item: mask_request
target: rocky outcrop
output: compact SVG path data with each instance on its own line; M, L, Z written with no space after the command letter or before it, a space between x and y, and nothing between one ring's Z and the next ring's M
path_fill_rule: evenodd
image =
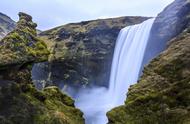
M32 22L32 17L24 13L19 13L20 18L17 24L16 29L11 32L4 38L0 42L0 123L3 124L65 124L84 124L83 114L80 110L76 109L74 105L74 101L69 97L61 92L57 87L47 87L42 91L38 91L34 86L31 80L31 73L32 65L35 63L46 61L48 60L49 52L46 45L44 41L37 37L36 24Z
M1 69L0 75L0 79L6 79L23 77L18 75L21 73L16 73L17 71L18 70L26 67L32 63L36 62L47 61L49 53L49 52L46 45L41 39L37 38L36 29L35 29L37 25L36 24L32 22L32 17L23 13L19 13L20 20L19 20L17 24L16 29L11 32L5 37L0 41L0 71ZM22 73L25 74L26 72Z
M46 42L49 46L53 46L53 56L51 60L51 68L50 72L52 73L51 79L58 85L62 82L66 84L77 86L80 85L94 84L95 85L107 86L109 80L112 58L116 40L119 32L121 28L131 25L137 24L142 22L148 19L147 17L120 17L122 18L105 19L101 20L97 20L65 25L43 32L40 35L41 37L48 40L50 42ZM45 66L41 65L37 66L38 72L40 67Z
M189 67L190 59L190 32L186 30L186 31L181 34L171 41L170 40L170 45L166 51L165 51L151 62L145 69L143 75L138 83L130 87L127 97L128 97L124 105L120 107L114 109L107 114L109 119L109 124L169 124L189 124L190 120L190 109L189 111L190 105L190 80L189 76L190 72L190 65Z
M190 1L188 0L175 0L174 2L167 7L157 16L153 25L148 44L146 50L144 59L144 63L147 64L149 61L150 60L155 57L161 52L167 48L167 42L181 33L185 28L190 27Z
M7 34L15 28L16 24L11 18L6 15L2 13L0 13L0 39L2 39L5 35L6 37L6 33Z
M7 36L0 41L0 54L1 52L0 59L0 66L8 65L21 64L28 62L38 62L42 61L47 60L49 53L49 52L47 49L46 44L38 38L37 37L36 29L35 29L37 26L38 25L32 22L32 17L23 13L19 13L20 20L19 21L17 24L16 29L8 34Z

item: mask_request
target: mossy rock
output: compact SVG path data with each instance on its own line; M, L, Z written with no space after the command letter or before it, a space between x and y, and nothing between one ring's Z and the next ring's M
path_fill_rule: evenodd
M3 66L17 64L21 64L29 62L39 62L48 60L48 58L49 52L45 43L41 39L37 37L36 28L37 24L33 23L32 21L32 17L28 15L23 13L19 13L19 16L20 18L17 24L16 29L11 32L4 38L0 41L0 66Z
M84 124L84 121L82 112L74 107L74 102L71 98L64 94L56 87L48 87L43 91L37 91L34 87L33 85L29 84L19 85L21 84L11 84L9 85L1 88L0 91L0 123L5 124L59 124Z

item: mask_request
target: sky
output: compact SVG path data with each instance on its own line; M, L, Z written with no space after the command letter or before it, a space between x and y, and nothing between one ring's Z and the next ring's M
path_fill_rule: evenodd
M25 12L29 14L33 17L34 23L35 21L38 25L38 29L43 30L51 29L51 28L69 23L98 19L114 17L127 16L149 16L154 17L160 12L169 4L175 0L1 0L0 8L0 12L1 12L7 15L17 22L18 18L18 15L17 17L18 12Z

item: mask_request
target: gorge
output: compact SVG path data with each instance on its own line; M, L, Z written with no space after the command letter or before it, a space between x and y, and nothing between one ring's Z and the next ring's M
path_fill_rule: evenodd
M162 12L156 18L154 23L148 24L146 20L150 18L141 17L141 22L137 21L137 24L141 23L143 24L132 26L128 25L128 21L118 28L117 25L121 23L120 19L113 23L114 19L109 19L113 21L110 29L109 20L101 20L88 22L84 22L76 24L70 24L43 32L40 34L43 38L54 41L56 45L55 50L55 56L51 66L52 79L55 84L62 88L64 92L66 92L76 100L75 105L83 111L86 123L89 124L103 124L107 123L106 112L112 108L123 104L125 100L127 89L132 85L138 82L138 78L141 76L144 65L149 63L154 58L167 48L168 41L176 36L185 29L186 29L188 20L184 15L188 15L189 5L185 0L183 1L176 0L175 2L170 5ZM111 119L118 118L120 123L125 123L127 119L123 121L116 115L112 115L112 111L108 112L109 122L116 122ZM117 37L117 32L123 28L123 36L119 35L120 43L118 47L118 40L115 44L116 39L110 37ZM112 66L112 71L106 68L111 68L111 64L112 58L113 51L109 52L111 47L112 51L115 47L115 53ZM124 107L117 112L122 116ZM37 66L39 72L39 68L45 70L43 63L41 66ZM66 56L63 57L61 54L66 52ZM109 77L111 75L110 81L104 77ZM178 31L176 31L173 27L178 27ZM104 47L104 42L106 46L111 45L108 48ZM132 71L128 71L127 69L133 68ZM127 63L128 60L132 63ZM151 25L153 26L151 30ZM126 26L129 28L124 28ZM183 16L180 14L183 13Z
M22 12L19 13L19 21L16 23L4 14L0 13L0 114L0 124L101 124L189 124L190 122L190 57L190 0L175 0L154 18L150 17L132 16L127 16L115 18L100 19L68 24L44 31L36 30L37 24L33 22L31 16Z

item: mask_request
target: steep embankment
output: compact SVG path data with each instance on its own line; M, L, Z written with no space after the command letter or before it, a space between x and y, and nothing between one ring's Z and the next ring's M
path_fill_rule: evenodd
M152 44L156 43L156 47L154 45L150 48L150 52L155 48L159 45L163 45L162 43L164 42L163 48L166 47L166 41L168 45L166 50L153 60L151 62L145 69L142 76L137 84L130 87L127 97L128 97L124 105L114 109L107 114L109 120L109 124L190 124L190 110L189 112L190 104L190 77L189 79L190 71L190 25L189 27L190 21L190 2L187 0L177 0L169 6L160 14L158 16L153 27L153 31L149 42L153 42ZM174 38L170 41L167 41L172 38ZM157 30L154 29L157 27Z
M0 13L0 39L2 39L5 35L6 37L6 34L13 30L15 28L16 24L11 18L6 15L2 13Z
M43 91L39 91L35 89L31 80L31 69L33 64L38 62L47 61L48 59L49 52L47 49L47 47L43 41L37 37L36 24L32 22L32 17L28 15L23 13L19 13L20 18L17 24L16 29L11 32L4 38L0 42L0 123L3 124L65 124L83 124L84 120L82 116L82 112L74 107L74 102L71 98L64 94L56 87L46 87Z
M70 24L52 29L41 33L40 36L50 41L49 44L54 44L54 56L51 63L51 71L52 75L51 79L58 84L61 81L68 84L76 86L81 85L85 85L89 83L93 83L93 84L106 86L108 85L111 66L112 58L116 40L120 29L129 25L132 25L140 23L148 19L147 17L123 17L119 18L107 19L83 22L74 24Z

